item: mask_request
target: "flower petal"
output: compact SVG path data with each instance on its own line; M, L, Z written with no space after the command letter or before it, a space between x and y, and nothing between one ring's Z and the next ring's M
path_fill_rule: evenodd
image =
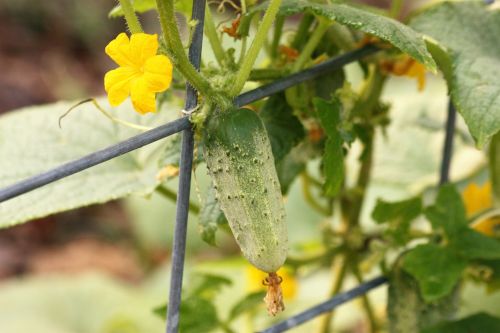
M158 38L156 34L135 33L131 36L130 43L130 56L137 65L141 66L145 63L147 59L156 55L158 47Z
M140 75L134 68L128 67L120 67L106 73L104 79L104 83L105 89L108 94L108 98L109 102L112 106L116 106L120 104L127 98L130 93L131 82L135 79Z
M148 58L144 66L144 78L147 83L150 90L154 92L160 92L168 89L172 80L172 64L169 58L164 55L158 55Z
M140 113L143 114L156 111L156 106L155 93L149 89L146 81L142 77L133 81L131 85L131 99L135 110Z
M121 66L133 66L135 65L133 60L130 56L130 41L128 37L125 33L120 33L117 37L108 44L105 49L105 53L114 61Z

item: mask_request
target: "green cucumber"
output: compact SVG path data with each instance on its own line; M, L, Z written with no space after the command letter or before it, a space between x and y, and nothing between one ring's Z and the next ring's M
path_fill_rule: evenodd
M269 139L263 122L255 112L248 109L239 109L235 108L215 114L208 119L203 129L204 153L208 171L211 176L216 193L216 197L227 219L233 234L245 258L256 267L265 272L272 273L277 271L283 264L287 255L287 232L284 205Z

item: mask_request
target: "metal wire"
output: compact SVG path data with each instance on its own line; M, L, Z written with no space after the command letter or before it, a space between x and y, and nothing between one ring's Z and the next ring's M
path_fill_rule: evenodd
M346 292L341 293L330 299L294 316L290 317L283 321L261 332L262 333L275 333L282 332L300 325L322 314L330 311L338 306L358 297L379 286L387 282L387 278L383 277L377 277L358 286Z
M331 59L310 68L275 81L269 84L257 88L251 91L242 94L235 99L235 105L242 106L251 103L255 101L269 96L306 81L331 72L337 70L350 63L380 51L381 50L371 44Z
M188 220L191 180L191 176L194 146L193 129L190 127L183 131L182 144L180 160L180 167L175 227L174 231L171 266L172 264L168 307L166 333L177 333L179 328L182 287L186 245L187 224ZM199 70L201 59L206 0L193 0L192 20L198 22L193 33L191 43L189 50L189 59L195 68ZM185 110L190 110L195 108L198 103L197 91L188 83L186 86L187 99L185 105Z
M50 170L11 185L0 190L0 203L53 182L84 170L117 157L161 139L190 127L189 119L181 118L121 142L85 156L85 157L72 161Z
M190 127L189 120L185 117L179 119L138 135L130 138L124 141L78 159L67 163L50 170L15 183L0 190L0 203L20 195L56 181L134 150L184 130ZM284 90L290 87L339 69L345 65L352 62L357 61L364 57L377 51L373 46L367 46L354 51L348 52L342 55L272 83L247 92L235 98L235 105L242 106Z
M448 106L448 113L445 128L445 139L443 147L443 152L440 173L439 186L449 182L449 176L451 161L453 150L453 142L455 129L456 117L456 110L453 104L450 99Z

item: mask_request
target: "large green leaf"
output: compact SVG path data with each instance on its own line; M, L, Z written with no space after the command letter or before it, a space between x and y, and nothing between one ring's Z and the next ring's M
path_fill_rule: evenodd
M335 196L341 188L344 178L344 163L343 140L339 128L341 121L341 114L342 102L335 96L331 102L318 98L314 98L314 105L323 128L327 137L323 159L323 170L325 177L325 193L330 196Z
M404 256L403 269L414 277L418 282L421 294L423 298L426 302L431 302L439 299L449 294L453 289L459 280L466 266L467 261L459 257L451 249L433 244L420 245L413 249Z
M424 40L420 34L409 27L393 19L356 7L345 4L338 3L324 4L312 1L304 0L287 0L282 3L279 14L286 16L307 12L320 16L347 26L376 36L390 43L403 52L406 53L435 72L436 65L431 55L428 51ZM264 3L251 9L241 25L246 24L256 12L263 10L267 7L268 3Z
M500 318L492 316L488 314L484 313L478 313L456 321L445 322L431 328L425 330L421 333L456 333L491 332L500 332Z
M267 100L259 115L263 121L271 143L273 155L276 163L283 159L290 151L295 146L302 140L305 135L304 129L298 118L293 114L293 110L287 103L284 94L280 93L272 96Z
M32 107L8 113L0 118L0 187L8 186L15 182L37 174L116 143L139 133L139 131L116 124L104 117L90 104L81 105L64 119L62 128L58 128L58 118L75 103L62 102L43 106ZM0 204L0 227L7 227L36 218L88 205L107 202L134 193L146 195L152 192L158 184L156 176L159 157L168 139L150 145L97 166ZM118 117L147 126L156 126L176 117L177 113L173 109L163 111L153 115L141 116L134 112L128 102L114 110ZM109 108L105 101L99 101L104 107Z
M215 190L212 185L211 185L207 192L207 194L199 216L199 224L201 237L204 241L213 246L216 246L216 233L220 225L227 225L227 220L218 203L215 194Z
M496 239L487 236L468 228L464 228L457 234L456 238L451 240L450 245L454 247L456 252L466 259L500 259L500 241Z
M446 2L430 7L412 20L410 25L415 29L432 37L430 50L446 76L454 104L465 120L478 146L483 146L488 140L492 136L500 130L500 80L500 33L500 11L490 9L480 1L468 1L466 2Z
M412 221L422 213L422 201L420 197L416 197L405 200L396 202L387 202L379 199L372 214L373 219L379 224L386 223L389 225L388 230L388 235L398 244L404 245L409 238L409 228Z
M449 238L456 238L459 232L468 227L468 223L466 216L465 208L460 195L453 185L449 184L441 187L434 205L427 208L425 213L427 217L432 224L433 228L438 229L443 229Z

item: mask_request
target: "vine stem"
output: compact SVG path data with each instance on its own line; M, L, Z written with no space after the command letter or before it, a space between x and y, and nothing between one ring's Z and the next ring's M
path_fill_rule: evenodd
M318 212L325 216L329 216L329 211L328 209L324 207L316 201L310 190L310 180L307 174L308 173L303 172L301 175L302 185L303 194L305 199L308 204Z
M164 37L166 41L174 63L181 72L195 89L206 96L210 96L215 93L210 86L210 84L194 67L189 61L184 49L177 26L174 11L174 0L156 0L160 21Z
M328 21L324 19L320 19L318 25L310 36L306 44L302 50L298 58L294 64L293 63L292 72L296 72L300 70L310 58L310 57L320 42L321 42L322 38L328 29L330 25Z
M221 67L225 64L225 53L218 35L216 29L214 21L209 7L207 3L207 5L204 24L205 30L204 30L210 44L215 57L217 61Z
M273 39L271 46L271 56L273 59L277 57L279 44L282 34L283 27L285 22L285 18L281 16L276 17Z
M162 185L156 188L157 192L167 199L172 200L170 201L176 202L178 197L176 192L172 191L171 189ZM189 211L197 215L200 213L200 207L196 204L190 201L189 204Z
M243 88L245 83L249 76L253 66L262 47L272 24L277 14L282 1L283 0L271 0L271 1L261 22L254 39L250 47L236 76L236 79L229 94L231 96L236 96Z
M341 257L340 269L336 268L335 260L332 266L332 270L334 271L335 278L330 292L329 297L330 298L338 294L342 288L346 275L347 275L348 263L349 262L347 254L346 254ZM330 327L334 316L334 312L330 311L324 316L322 321L320 325L319 332L322 333L326 333L330 332Z
M364 309L370 324L370 332L374 333L377 332L378 326L374 312L373 307L367 295L365 293L362 297L362 301ZM364 283L363 278L358 266L358 263L355 263L352 267L352 272L359 284L360 284Z
M136 15L133 7L130 0L119 0L120 5L124 13L125 19L128 26L129 30L132 34L138 33L142 33L143 31L142 27Z
M395 18L397 19L401 12L402 7L404 2L404 0L392 0L392 1L389 13L390 17Z

